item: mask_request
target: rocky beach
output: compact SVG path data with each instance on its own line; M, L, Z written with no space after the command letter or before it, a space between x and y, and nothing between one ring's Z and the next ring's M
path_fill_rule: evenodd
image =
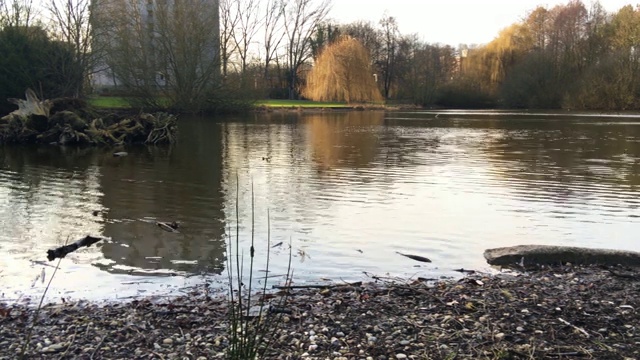
M275 305L286 295L286 302L267 314L275 320L264 338L270 340L270 347L261 359L577 359L640 359L640 274L637 269L615 266L579 266L565 265L489 274L470 271L460 280L400 279L371 276L369 282L345 284L337 283L326 287L277 289L253 296ZM229 343L229 302L226 295L215 295L202 288L181 297L138 299L126 302L102 304L83 302L68 302L44 305L38 313L33 305L0 304L0 359L19 358L29 330L33 326L25 359L223 359Z

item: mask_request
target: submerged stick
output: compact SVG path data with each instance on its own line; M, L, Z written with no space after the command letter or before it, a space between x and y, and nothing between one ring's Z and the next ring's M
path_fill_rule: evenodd
M422 262L426 262L430 263L431 261L431 260L425 257L419 256L418 255L404 254L396 251L397 254L407 257L414 260Z
M79 248L84 246L88 247L105 238L99 237L93 237L88 235L82 238L71 244L62 246L55 249L51 249L47 251L47 260L51 261L57 258L63 258L68 254L75 251Z
M341 284L329 284L307 285L272 285L273 290L274 289L326 289L324 288L330 289L351 286L361 286L363 282L359 281L357 282Z

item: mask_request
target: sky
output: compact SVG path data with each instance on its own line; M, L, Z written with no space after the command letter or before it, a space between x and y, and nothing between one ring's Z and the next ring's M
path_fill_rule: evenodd
M376 25L386 12L389 15L395 17L400 31L404 35L417 33L421 40L430 43L438 43L456 46L460 44L486 44L495 38L500 30L526 17L527 13L540 5L550 8L559 4L568 4L567 0L439 0L334 0L329 17L340 23L347 23L359 20L371 21ZM599 0L607 11L615 12L625 5L631 4L635 6L640 0ZM588 8L591 4L590 0L582 0Z

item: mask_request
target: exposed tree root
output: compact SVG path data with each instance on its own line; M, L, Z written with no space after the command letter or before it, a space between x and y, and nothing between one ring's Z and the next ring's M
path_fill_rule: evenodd
M131 116L120 116L113 114L103 116L97 115L83 100L71 101L67 99L59 99L40 101L28 90L26 100L20 100L20 109L0 119L0 143L52 143L64 145L78 144L101 145L140 144L168 144L176 142L177 122L177 116L166 113L158 113L154 114L144 113ZM32 113L30 109L38 110Z

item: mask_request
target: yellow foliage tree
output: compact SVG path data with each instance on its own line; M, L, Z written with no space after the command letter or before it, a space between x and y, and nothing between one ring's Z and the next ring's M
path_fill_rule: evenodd
M302 95L314 101L344 101L349 103L358 102L379 102L383 100L375 80L371 66L369 52L358 40L349 36L343 36L335 42L326 46L317 59L307 78L307 83Z

